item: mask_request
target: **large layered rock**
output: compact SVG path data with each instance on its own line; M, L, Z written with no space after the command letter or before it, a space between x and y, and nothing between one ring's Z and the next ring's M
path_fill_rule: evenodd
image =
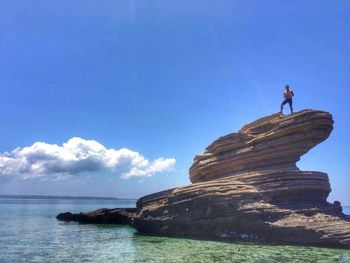
M137 203L137 211L131 224L140 232L159 235L264 242L296 244L305 244L350 247L350 223L348 218L342 214L339 204L333 205L327 202L328 195L331 191L327 174L320 172L305 172L298 169L295 164L303 154L328 137L333 128L332 116L328 113L321 111L305 110L290 116L275 114L258 120L245 126L237 133L233 133L220 138L209 145L203 154L196 156L190 170L191 185L168 190L140 198Z
M208 146L203 154L195 157L194 162L190 169L190 179L192 183L211 180L227 176L244 173L251 171L261 172L298 170L295 163L300 160L300 157L316 145L326 139L329 135L333 128L333 123L332 116L326 112L306 110L290 116L284 116L279 114L275 114L258 120L250 124L243 126L239 132L230 134L220 138Z

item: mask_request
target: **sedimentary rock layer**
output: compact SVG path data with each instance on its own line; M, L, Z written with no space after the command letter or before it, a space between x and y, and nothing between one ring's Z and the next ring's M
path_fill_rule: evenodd
M249 241L267 243L292 244L302 244L345 247L350 247L350 223L338 208L326 202L311 200L305 200L299 201L287 199L282 201L271 201L271 191L267 188L263 190L248 184L227 177L221 179L198 183L146 196L138 200L137 206L138 212L131 224L140 232L149 234L167 236L218 239L233 241ZM283 189L272 194L283 198ZM306 192L300 193L296 192L293 194L301 196Z
M326 201L331 190L327 174L320 172L310 172L300 171L295 165L301 156L328 137L333 128L333 122L331 114L321 111L305 110L290 116L276 114L263 118L245 126L237 133L233 133L220 138L208 146L203 154L196 156L190 172L191 185L168 190L140 198L137 203L137 211L132 224L139 232L160 235L232 240L295 244L306 244L345 247L350 247L350 222L348 217L343 214L339 203L331 204Z
M242 127L238 133L234 133L221 137L208 146L203 154L196 156L193 164L190 169L190 179L192 183L210 180L242 173L249 171L294 170L298 170L295 163L299 161L301 156L307 152L313 147L324 140L328 137L333 128L333 121L330 113L322 111L304 110L293 115L287 116L276 114L260 119Z

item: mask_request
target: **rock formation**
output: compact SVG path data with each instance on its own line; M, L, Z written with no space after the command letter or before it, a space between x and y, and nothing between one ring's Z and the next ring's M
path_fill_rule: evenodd
M203 154L196 156L190 170L191 185L167 190L140 198L137 202L137 212L133 215L132 224L139 232L158 235L232 240L233 241L250 241L276 243L322 245L327 246L350 247L350 221L341 211L341 204L332 205L326 201L331 190L327 174L320 172L310 172L300 171L295 164L301 156L328 137L334 127L331 114L322 111L304 110L288 117L276 114L260 119L242 127L238 133L233 133L220 138L208 146Z
M77 214L73 214L69 212L61 213L56 216L57 219L61 221L74 221L82 223L105 224L129 224L131 219L136 211L136 208L119 208L109 209L103 208L97 210L85 213L82 212Z
M321 172L301 171L297 168L296 163L300 157L316 145L328 138L333 128L333 122L331 114L322 111L304 110L288 117L276 114L260 119L242 127L238 133L233 133L220 138L208 146L203 154L196 156L190 170L191 185L167 190L140 198L137 202L137 208L100 209L92 212L76 214L62 213L56 217L60 220L87 223L101 223L130 224L142 233L156 235L184 237L285 244L296 244L330 246L350 248L350 217L343 214L340 202L328 203L327 198L331 190L327 174Z

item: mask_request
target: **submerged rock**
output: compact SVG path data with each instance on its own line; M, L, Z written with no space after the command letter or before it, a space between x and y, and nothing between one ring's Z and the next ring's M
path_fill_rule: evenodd
M57 219L61 221L74 221L82 223L106 224L129 224L133 217L135 212L136 212L136 208L119 208L109 209L104 208L85 213L82 212L77 214L73 214L69 212L61 213L56 216Z
M322 172L300 171L295 164L301 156L328 137L334 127L331 114L323 111L305 110L289 116L276 114L260 119L242 127L238 133L233 133L220 138L208 146L203 154L196 156L190 170L190 179L193 184L156 193L140 198L137 202L137 211L131 223L139 232L156 235L260 242L268 243L305 244L344 247L350 247L350 221L342 212L340 203L331 204L326 201L331 190L327 174Z

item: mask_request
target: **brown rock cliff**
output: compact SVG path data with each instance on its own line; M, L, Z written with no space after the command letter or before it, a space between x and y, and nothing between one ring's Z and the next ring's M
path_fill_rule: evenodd
M242 127L238 133L234 133L221 137L208 146L203 154L196 156L190 170L190 179L193 184L160 192L140 198L137 203L137 211L131 223L140 232L157 235L220 239L236 241L252 241L268 243L303 244L345 247L350 247L350 223L348 218L335 206L327 202L328 195L331 191L327 174L320 172L310 172L300 171L295 165L302 155L327 138L333 129L332 115L324 111L304 110L288 117L276 114L260 119Z

